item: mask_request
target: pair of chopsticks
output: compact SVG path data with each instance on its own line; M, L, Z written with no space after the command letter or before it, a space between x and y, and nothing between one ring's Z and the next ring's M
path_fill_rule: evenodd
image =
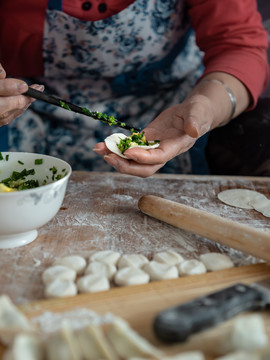
M23 95L31 97L45 102L65 109L77 113L84 115L103 122L111 126L114 125L121 128L128 130L132 132L140 132L141 130L134 127L129 126L125 123L118 120L113 117L99 112L95 112L91 111L86 108L80 107L69 102L67 102L61 99L29 87L27 91Z

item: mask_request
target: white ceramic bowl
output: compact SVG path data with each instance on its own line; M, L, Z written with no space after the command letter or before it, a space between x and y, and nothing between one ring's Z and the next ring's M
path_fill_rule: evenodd
M0 162L0 182L5 179L10 177L13 171L18 171L34 169L36 174L30 175L25 179L37 179L41 185L45 179L47 184L32 189L9 192L0 192L0 249L13 248L27 244L35 240L38 234L37 229L51 220L56 214L60 208L64 198L68 181L72 171L70 165L63 160L50 156L32 153L16 152L1 152L2 156ZM54 166L57 170L57 174L62 174L62 179L56 180L51 170ZM42 159L42 164L35 164L35 159Z

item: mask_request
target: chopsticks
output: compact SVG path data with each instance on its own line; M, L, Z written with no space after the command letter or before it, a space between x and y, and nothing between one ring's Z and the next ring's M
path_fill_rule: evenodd
M45 93L29 87L27 93L26 91L23 95L31 97L48 103L65 109L77 113L91 117L92 119L101 121L111 126L114 125L121 128L128 130L132 132L139 132L142 130L130 126L125 123L118 120L113 117L99 112L91 111L89 109L75 105L69 102L67 102L57 97Z

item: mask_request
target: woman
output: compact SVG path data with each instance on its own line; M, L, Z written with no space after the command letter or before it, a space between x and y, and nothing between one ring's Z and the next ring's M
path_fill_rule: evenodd
M23 109L33 100L17 95L25 92L12 88L18 81L2 78L0 85L2 123L9 122L10 143L11 149L47 153L66 159L75 169L98 170L110 170L112 165L117 171L146 178L158 171L182 173L208 173L204 150L208 131L227 123L244 111L255 107L258 98L266 86L268 79L268 66L266 56L268 41L255 0L229 0L225 2L213 0L190 0L184 1L140 0L50 1L16 0L16 7L7 0L2 0L0 7L0 37L1 61L9 76L22 78L28 83L44 84L47 91L78 105L113 115L132 126L143 128L148 140L160 139L160 148L153 150L133 149L126 151L127 160L110 153L102 141L112 132L120 131L83 116L75 116L69 112L37 101L19 117L10 122L17 114L18 109ZM7 103L9 111L5 116ZM97 154L103 155L106 162Z

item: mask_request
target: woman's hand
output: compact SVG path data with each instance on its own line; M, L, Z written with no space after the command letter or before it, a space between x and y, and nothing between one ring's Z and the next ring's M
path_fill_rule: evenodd
M34 100L34 99L21 95L28 90L28 85L23 81L18 79L6 78L6 73L0 63L0 127L9 123L15 118L22 114L31 104ZM44 86L36 85L31 86L40 91L44 90Z
M125 156L129 159L124 159L110 152L107 148L104 143L100 143L96 144L94 151L99 154L104 155L104 159L119 172L142 177L147 177L152 175L162 167L170 160L176 156L189 150L194 144L197 138L209 131L213 122L213 113L211 103L209 99L202 95L195 95L186 99L182 104L176 105L162 112L149 126L144 129L147 140L160 140L160 146L155 149L146 150L137 148L130 149L125 152Z

